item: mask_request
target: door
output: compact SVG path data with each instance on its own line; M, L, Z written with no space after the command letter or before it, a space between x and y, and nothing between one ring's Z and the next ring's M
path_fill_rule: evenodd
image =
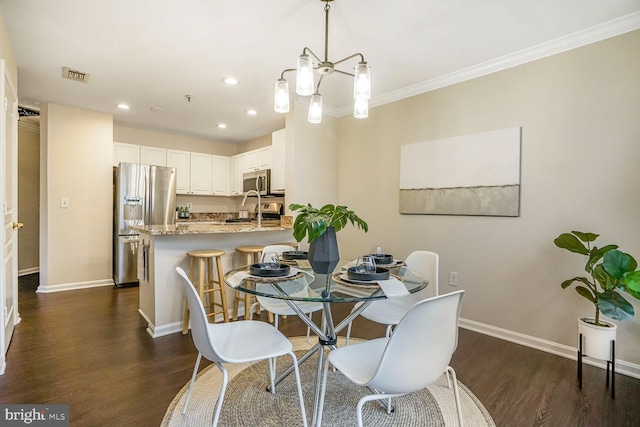
M2 82L0 93L0 104L2 112L0 116L0 171L0 198L3 210L3 232L0 237L0 242L3 249L3 261L0 267L0 292L2 326L0 330L0 374L3 374L6 367L6 355L14 328L20 319L18 311L17 260L17 230L22 226L17 221L17 101L16 92L12 86L6 72L5 60L0 60L0 78Z

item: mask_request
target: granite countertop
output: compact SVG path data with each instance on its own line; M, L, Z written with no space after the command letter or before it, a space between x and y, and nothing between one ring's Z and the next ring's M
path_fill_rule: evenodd
M159 226L131 227L133 229L140 232L156 236L163 235L183 235L206 234L231 233L262 232L291 230L291 227L282 227L279 225L264 224L259 228L255 222L251 223L214 223L216 224L206 223L191 222L187 223L181 223L174 225Z

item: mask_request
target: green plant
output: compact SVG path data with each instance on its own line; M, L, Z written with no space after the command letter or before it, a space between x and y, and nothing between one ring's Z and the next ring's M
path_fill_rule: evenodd
M299 211L293 225L293 236L299 243L305 236L308 236L308 242L311 243L325 232L328 227L333 227L337 232L346 226L348 222L367 232L368 230L368 224L345 206L339 206L328 204L319 209L314 207L310 204L306 205L292 204L288 207L293 211Z
M599 312L615 320L627 320L634 316L634 308L618 291L622 291L640 300L640 271L636 271L637 261L630 255L618 250L618 245L607 245L601 248L591 245L599 236L598 234L573 231L569 233L563 233L554 240L555 245L572 252L587 256L585 271L590 275L590 279L586 277L576 277L564 281L561 285L564 290L576 281L583 284L576 284L576 292L594 304L596 312L595 319L595 325L604 326L599 321Z

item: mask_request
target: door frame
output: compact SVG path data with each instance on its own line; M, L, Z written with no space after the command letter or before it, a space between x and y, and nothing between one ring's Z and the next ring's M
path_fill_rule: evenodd
M17 140L18 134L18 108L17 91L12 82L11 77L7 69L5 60L0 59L0 109L0 162L2 173L0 173L0 204L3 214L3 231L0 235L0 245L2 249L3 259L0 263L0 300L2 304L0 311L2 322L0 329L0 375L4 374L6 367L6 353L15 327L21 320L18 309L18 265L17 260L18 252L17 248L18 242L17 235L18 229L14 227L18 218L17 188L18 148ZM10 194L6 194L6 166L9 161L11 166L11 185ZM11 289L11 308L5 305L9 285ZM11 159L6 158L7 144L11 144ZM7 130L10 125L11 129L10 136L11 140L7 142ZM4 88L8 88L9 94Z

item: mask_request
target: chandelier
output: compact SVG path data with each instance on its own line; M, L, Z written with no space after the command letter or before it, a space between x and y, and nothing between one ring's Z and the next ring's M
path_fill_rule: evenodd
M354 105L354 118L368 118L368 102L371 96L370 69L362 54L356 53L334 62L328 60L328 34L330 2L334 0L320 0L325 2L324 9L325 13L324 60L320 59L311 49L305 47L297 60L297 67L284 70L275 85L274 111L281 113L289 113L289 94L288 83L284 78L284 74L291 71L296 71L296 93L301 96L311 96L309 105L308 122L313 123L320 123L322 118L322 105L323 99L319 92L320 85L325 75L337 73L354 77L354 87L353 91ZM351 73L337 69L336 66L357 57L361 58ZM318 72L319 76L317 84L314 84L314 71Z

